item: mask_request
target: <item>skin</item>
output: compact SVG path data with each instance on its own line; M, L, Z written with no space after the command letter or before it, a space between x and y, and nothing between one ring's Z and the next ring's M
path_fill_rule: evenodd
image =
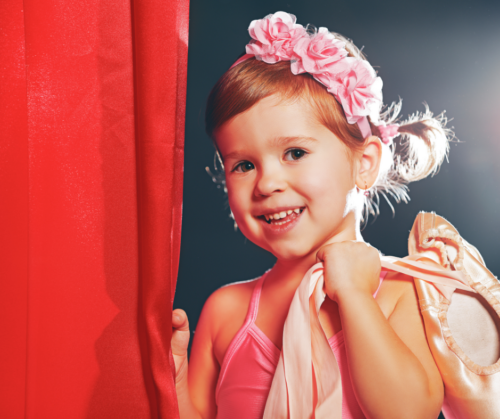
M437 418L444 398L442 381L427 344L412 278L396 273L388 273L375 300L372 296L379 284L380 262L378 251L364 242L360 234L358 214L361 190L373 184L378 175L383 146L377 137L367 137L361 150L353 153L330 131L316 120L307 102L299 100L289 104L272 95L262 100L248 110L225 123L216 134L216 141L224 163L230 208L241 231L248 239L277 256L277 262L268 274L262 292L256 324L280 350L283 327L293 295L305 273L317 261L324 262L326 299L319 314L321 324L328 338L343 329L350 374L357 399L367 418ZM199 320L192 348L189 369L187 361L187 347L189 340L188 320L185 311L178 309L173 312L172 350L176 367L176 382L181 418L212 418L216 416L215 389L221 365L230 342L243 323L255 282L251 281L227 286L214 292L206 302ZM300 207L303 211L291 229L280 233L272 230L260 216L283 207Z

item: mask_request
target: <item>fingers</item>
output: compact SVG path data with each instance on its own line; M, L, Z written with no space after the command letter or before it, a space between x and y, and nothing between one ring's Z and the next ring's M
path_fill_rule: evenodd
M368 243L361 240L345 240L347 241L331 243L324 246L319 249L316 255L316 262L325 262L326 256L334 250L332 249L337 249L336 251L352 252L355 249L359 249L359 246L366 245L364 246L370 249L375 249Z
M190 338L190 335L188 319L186 313L181 309L177 309L172 312L172 325L173 329L171 342L171 346L172 352L174 356L174 361L176 356L182 357L187 356L187 351ZM177 367L177 361L176 363L176 369Z
M175 309L172 313L172 327L177 330L184 331L189 331L189 324L188 320L187 315L184 310L180 309Z
M327 255L328 254L335 248L340 249L342 249L342 246L346 246L349 243L354 241L345 241L343 242L337 242L328 244L321 247L318 251L316 255L316 258L317 262L324 262Z

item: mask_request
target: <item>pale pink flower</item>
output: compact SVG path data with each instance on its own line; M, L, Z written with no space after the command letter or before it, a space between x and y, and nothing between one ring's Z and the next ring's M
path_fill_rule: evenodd
M365 117L370 117L372 123L377 123L379 119L379 114L382 104L382 80L367 61L354 57L349 57L345 47L345 42L338 39L325 28L321 28L316 32L310 35L302 25L297 25L295 16L284 12L278 12L269 15L262 19L252 21L249 27L249 32L252 39L246 47L247 56L240 58L233 66L253 55L259 60L272 64L282 61L291 61L291 70L293 74L309 73L319 82L323 84L342 106L348 123L352 124L357 123L360 127L367 125L369 130ZM393 127L382 135L384 142L395 134Z
M373 122L377 121L382 102L382 81L380 77L377 77L375 71L367 61L351 57L347 57L328 67L328 72L313 75L315 78L327 87L328 91L333 94L342 105L349 124L357 123L362 117L371 116Z
M284 12L277 12L262 19L252 21L249 27L250 36L254 39L246 46L246 53L254 55L258 59L271 64L284 60L290 60L293 53L293 48L300 38L309 36L303 26L296 23L296 16Z
M328 66L344 58L348 54L345 48L345 42L338 39L332 34L326 28L322 27L314 34L309 37L304 37L298 40L293 49L295 55L292 57L291 70L293 74L298 74L305 73L316 74L325 71Z

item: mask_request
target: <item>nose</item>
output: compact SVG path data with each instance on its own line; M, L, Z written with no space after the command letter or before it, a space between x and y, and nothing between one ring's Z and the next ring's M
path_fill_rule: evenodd
M259 198L264 197L270 196L276 193L284 192L287 188L287 184L284 172L276 168L261 168L260 173L256 180L254 191L254 195Z

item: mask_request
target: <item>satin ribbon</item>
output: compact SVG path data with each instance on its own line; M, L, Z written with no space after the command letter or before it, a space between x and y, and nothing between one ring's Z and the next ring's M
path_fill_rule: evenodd
M430 282L434 285L443 296L450 300L455 289L460 289L473 292L477 292L473 288L468 285L468 282L463 272L447 270L437 265L431 265L418 262L418 259L428 259L425 255L418 254L403 258L399 258L390 256L381 256L381 263L382 267L388 270L398 272Z
M294 295L287 318L284 325L283 346L267 401L263 419L310 418L314 409L317 418L327 417L333 419L341 419L342 390L339 368L325 334L320 324L318 314L326 295L323 290L324 282L323 265L320 263L313 266L306 274ZM318 402L313 408L313 368Z
M264 411L263 419L303 419L307 418L324 419L342 419L342 391L340 371L335 357L319 321L319 310L326 296L323 290L324 286L323 265L319 262L307 272L295 293L284 325L282 349ZM421 263L418 259L427 258L423 255L418 254L402 258L381 255L381 266L386 270L398 272L430 282L449 300L454 290L459 289L475 292L468 284L463 272L447 270L439 266ZM316 388L317 402L313 402L314 384Z

